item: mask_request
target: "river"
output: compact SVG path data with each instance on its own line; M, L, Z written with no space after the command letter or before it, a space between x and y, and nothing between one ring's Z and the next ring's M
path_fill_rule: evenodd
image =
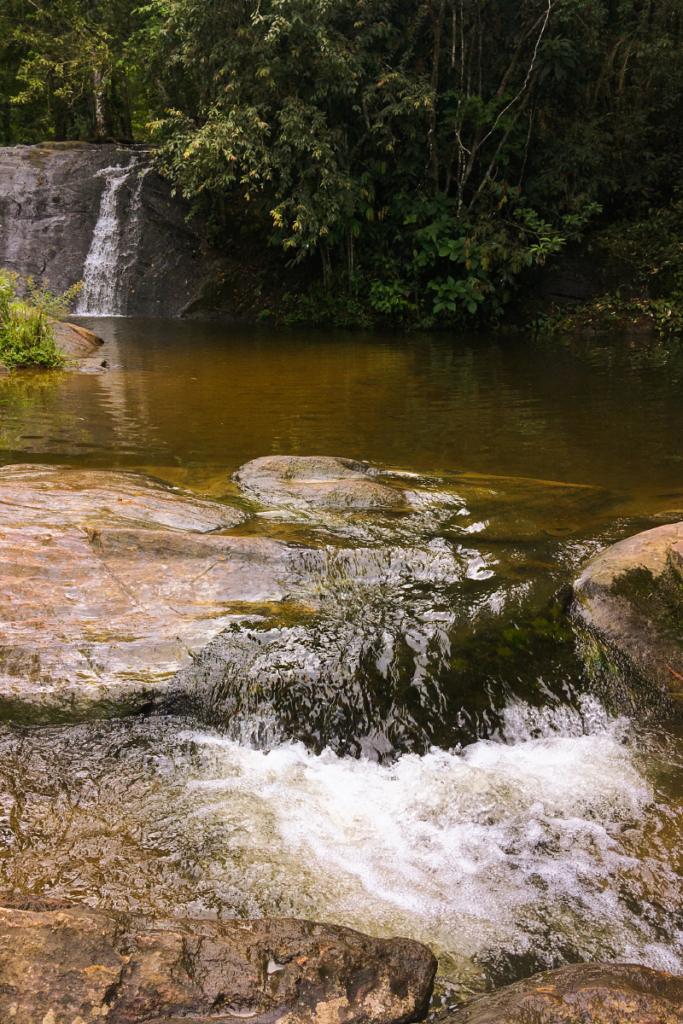
M35 462L145 471L170 484L240 504L239 489L224 482L243 462L267 454L344 455L402 474L417 496L412 514L257 515L237 531L273 536L325 552L322 611L312 617L276 610L251 630L224 680L198 715L20 728L7 724L0 730L0 887L151 914L217 916L295 915L333 921L378 934L405 934L429 942L440 957L438 1001L569 961L618 958L683 973L682 896L683 746L676 723L637 723L588 676L566 610L566 588L592 553L631 533L683 517L683 353L675 342L645 345L632 339L556 339L370 335L178 321L86 318L82 322L105 337L106 373L22 373L0 381L0 463Z

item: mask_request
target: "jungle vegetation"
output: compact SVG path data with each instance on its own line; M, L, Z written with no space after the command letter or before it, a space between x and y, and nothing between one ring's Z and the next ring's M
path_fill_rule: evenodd
M425 323L499 319L524 273L589 232L606 251L629 261L657 302L683 303L683 0L142 0L0 0L0 139L4 144L68 139L153 141L160 167L202 212L215 249L226 246L236 208L249 211L248 221L290 266L308 268L309 293L292 301L292 315L305 317L322 304L352 318Z

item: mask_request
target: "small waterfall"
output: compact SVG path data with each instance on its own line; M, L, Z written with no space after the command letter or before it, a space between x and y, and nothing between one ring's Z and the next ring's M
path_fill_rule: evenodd
M142 181L147 169L143 171L134 190L127 200L121 195L122 188L139 167L139 160L135 156L127 166L115 166L104 168L96 173L105 179L105 187L101 197L99 214L84 267L84 287L79 302L77 312L82 314L99 315L114 315L121 312L121 295L133 262L139 234L139 216Z

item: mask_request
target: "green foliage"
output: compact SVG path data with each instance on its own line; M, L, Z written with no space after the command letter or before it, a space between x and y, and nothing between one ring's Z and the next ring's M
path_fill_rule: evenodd
M683 201L678 200L666 208L649 209L644 219L617 222L593 235L592 244L607 259L617 259L631 268L633 280L629 296L622 296L620 292L595 298L577 308L559 310L553 314L540 317L533 326L538 333L565 332L579 330L611 331L642 329L668 335L683 334Z
M289 294L285 295L281 312L281 322L288 326L293 326L301 323L344 328L368 328L373 326L376 319L366 305L356 297L342 292L338 293L324 289L320 284L301 294L295 295Z
M213 245L227 248L237 200L254 229L281 251L282 263L321 283L327 300L311 292L310 314L376 320L392 323L460 325L495 321L503 316L524 271L532 271L601 219L601 229L625 218L639 229L618 231L611 245L650 251L662 284L653 301L683 288L678 262L679 216L671 201L682 186L683 49L680 43L683 0L518 0L191 0L23 0L5 0L0 9L0 108L5 142L53 138L153 137L159 144L159 167L204 215Z
M597 297L577 307L568 308L540 316L529 326L538 334L565 333L575 331L594 331L598 332L651 330L661 334L677 335L683 333L683 303L679 296L655 299L624 299L618 294Z
M18 280L16 275L0 270L0 361L9 369L28 367L58 368L65 365L66 359L56 344L52 324L53 318L64 315L81 287L77 285L60 296L54 296L47 289L36 287L30 278L27 282L27 294L22 299L17 292Z
M134 0L5 0L0 6L0 108L3 114L0 134L4 143L116 138L133 141L134 134L142 135L144 125L152 115L140 73L146 56L144 47L135 50L131 42L143 24Z

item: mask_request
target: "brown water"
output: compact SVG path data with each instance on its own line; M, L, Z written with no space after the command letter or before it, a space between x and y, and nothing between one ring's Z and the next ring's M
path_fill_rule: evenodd
M675 346L644 349L627 342L543 343L523 337L503 341L443 336L415 337L273 330L236 325L111 318L81 321L107 339L102 355L111 368L95 379L79 373L53 381L44 377L3 386L2 440L5 460L60 460L93 466L147 465L233 469L249 459L271 453L339 454L426 473L459 471L538 478L598 486L645 498L683 489L683 405L680 401L683 355Z
M585 674L561 591L593 552L627 534L683 516L683 355L676 343L645 347L620 339L578 342L286 332L248 326L111 319L83 321L105 337L106 373L22 374L0 381L0 460L139 469L230 502L242 500L229 476L244 461L270 453L344 455L407 473L421 500L409 517L382 513L304 518L271 510L242 527L326 552L320 614L304 620L279 616L230 634L212 653L214 685L196 716L22 730L7 728L0 735L1 818L0 885L163 914L245 915L283 912L331 919L381 934L400 932L428 940L440 954L442 986L458 993L565 961L619 958L683 971L681 822L683 749L673 726L643 730L601 702Z

